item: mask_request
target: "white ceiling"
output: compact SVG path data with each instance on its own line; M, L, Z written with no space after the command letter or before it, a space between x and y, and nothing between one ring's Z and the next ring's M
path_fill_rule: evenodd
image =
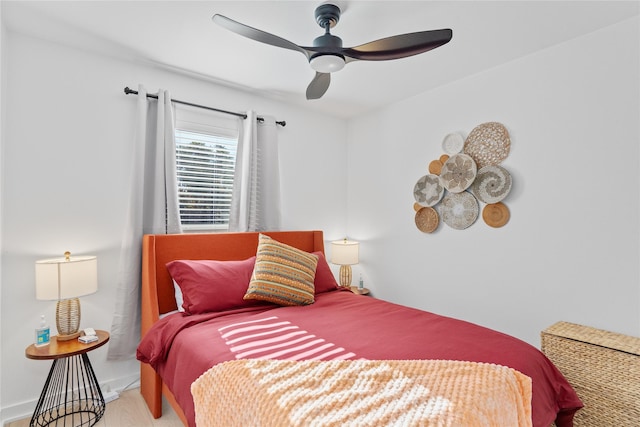
M315 73L300 53L263 44L239 36L213 23L210 18L217 13L301 45L310 45L323 31L315 22L314 11L321 1L28 1L2 0L2 19L9 31L17 31L118 57L153 63L263 95L341 117L349 117L420 93L632 17L639 15L640 1L332 1L342 9L340 21L331 33L342 38L344 46L353 46L397 34L450 27L453 31L453 41L437 49L405 59L375 62L355 61L332 75L332 84L322 99L310 101L305 100L305 90ZM123 81L123 87L139 82Z

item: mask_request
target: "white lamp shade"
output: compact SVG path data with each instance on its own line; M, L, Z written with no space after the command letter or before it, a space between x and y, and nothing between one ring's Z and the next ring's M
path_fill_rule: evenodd
M36 261L35 267L36 289L36 298L39 300L60 300L88 295L97 291L97 256L79 256L81 257L59 258Z
M359 243L355 241L351 241L344 239L346 240L331 242L331 263L339 265L349 265L358 264L359 260Z

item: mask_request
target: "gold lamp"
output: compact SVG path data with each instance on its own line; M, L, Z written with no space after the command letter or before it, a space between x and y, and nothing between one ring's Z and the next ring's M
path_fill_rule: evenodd
M358 264L359 260L359 243L355 241L350 241L345 238L344 240L331 242L331 263L341 266L339 271L340 285L344 287L351 287L352 273L351 265Z
M79 297L97 292L97 256L87 256L71 257L70 252L65 252L64 258L49 259L36 261L35 266L36 290L36 299L41 300L57 300L56 311L56 325L58 332L57 340L62 341L73 339L80 335L79 329L81 314Z

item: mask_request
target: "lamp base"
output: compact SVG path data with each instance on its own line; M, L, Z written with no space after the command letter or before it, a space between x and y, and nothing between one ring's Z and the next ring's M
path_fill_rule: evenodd
M56 309L56 324L58 332L57 340L61 341L65 341L77 338L80 334L79 330L80 318L80 302L78 298L69 298L71 299L60 300L57 302Z
M65 334L59 334L56 336L56 340L59 341L67 341L72 340L78 338L81 334L81 332L76 332L76 333L64 335Z
M340 284L340 286L350 288L352 280L352 270L350 265L341 265L339 272Z

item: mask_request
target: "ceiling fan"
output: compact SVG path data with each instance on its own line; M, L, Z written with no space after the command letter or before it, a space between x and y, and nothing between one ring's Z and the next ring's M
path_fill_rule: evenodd
M278 47L300 52L306 57L316 74L306 90L306 99L319 99L324 95L330 85L331 73L342 69L347 63L359 60L368 60L373 61L397 59L411 56L428 51L443 45L450 41L452 37L452 29L445 29L417 32L398 35L381 39L353 47L346 48L342 46L342 40L338 37L330 34L330 30L338 23L341 12L340 8L333 4L322 4L315 9L316 22L325 30L325 34L316 38L313 42L313 46L300 46L282 38L238 22L219 14L213 15L212 20L223 27L240 35L263 43Z

